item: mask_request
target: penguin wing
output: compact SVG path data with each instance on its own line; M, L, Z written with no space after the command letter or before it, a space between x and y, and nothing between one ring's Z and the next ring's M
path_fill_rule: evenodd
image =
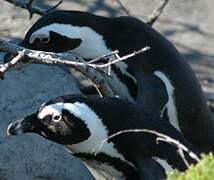
M153 74L143 74L143 76L142 73L137 76L138 84L138 89L136 102L142 106L143 108L148 110L152 112L158 113L161 115L163 110L165 106L168 101L168 96L165 84L162 82L163 81Z
M140 180L162 180L166 178L166 174L164 168L157 162L153 159L149 158L139 158L141 157L137 158L137 163L139 171L140 176Z

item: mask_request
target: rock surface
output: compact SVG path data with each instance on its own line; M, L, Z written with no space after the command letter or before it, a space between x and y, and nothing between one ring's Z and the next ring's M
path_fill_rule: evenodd
M54 180L89 179L93 179L85 167L75 158L61 146L46 140L34 134L29 134L13 137L6 137L6 129L9 123L15 120L35 111L41 103L53 97L66 94L79 92L72 77L68 73L57 67L50 67L39 65L34 65L18 71L7 73L4 81L0 81L0 180L39 180L50 179ZM156 22L154 27L164 34L167 38L174 42L178 48L188 60L199 78L207 97L214 101L214 36L214 0L180 0L178 1L170 1L160 19ZM23 38L25 33L30 26L39 16L35 16L30 22L27 11L16 8L2 0L0 0L0 10L1 14L0 19L1 24L0 29L0 37L9 39L18 40ZM126 15L126 10L121 5L118 0L107 0L75 1L64 0L64 2L58 9L71 9L88 11L93 13L112 16ZM146 0L142 1L136 0L121 0L121 1L130 14L145 20L146 16L150 14L160 0ZM58 2L54 0L50 1L36 0L35 4L47 8ZM2 54L0 55L1 60Z

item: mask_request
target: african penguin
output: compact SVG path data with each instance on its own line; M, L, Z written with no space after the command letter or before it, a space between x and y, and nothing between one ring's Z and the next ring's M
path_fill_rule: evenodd
M146 46L150 46L150 50L142 54L140 54L123 62L113 65L112 69L113 78L109 80L109 84L116 95L140 105L144 108L156 113L168 120L176 129L180 130L187 139L199 148L205 151L214 151L214 122L207 107L200 85L192 70L184 58L169 41L151 27L139 20L133 17L122 17L110 18L93 15L89 13L76 11L54 11L40 18L29 30L20 45L35 50L39 50L55 52L71 52L79 55L86 59L92 59L107 53L113 50L119 50L121 56L131 53Z
M192 150L192 147L185 139L180 132L175 129L172 125L158 116L144 110L137 105L116 97L112 98L108 97L104 98L94 97L87 98L81 95L66 95L51 100L43 104L37 112L28 116L9 125L8 130L8 135L14 135L31 132L39 134L45 138L63 145L73 153L73 155L81 159L87 166L97 180L104 179L122 179L135 180L139 179L154 180L165 178L165 172L161 165L165 166L164 168L175 168L182 171L187 168L182 159L178 154L175 146L162 142L157 143L156 139L157 135L146 133L127 133L110 139L101 146L102 141L109 137L109 136L122 130L133 129L146 129L155 131L169 136L179 141ZM191 163L196 162L185 153L186 158Z

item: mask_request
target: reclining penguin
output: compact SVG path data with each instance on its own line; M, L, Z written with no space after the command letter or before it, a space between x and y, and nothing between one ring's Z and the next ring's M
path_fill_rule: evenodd
M138 106L125 100L118 98L98 98L100 97L87 98L80 95L68 95L53 99L43 104L38 111L28 116L9 125L8 130L8 135L16 135L30 132L39 134L45 138L55 142L66 146L73 154L84 162L97 180L105 179L107 180L114 179L118 180L122 179L133 180L143 179L148 180L160 180L165 178L165 172L163 168L168 169L175 168L183 172L187 167L177 151L177 147L165 142L161 142L157 143L156 139L156 135L148 133L124 133L108 140L102 145L103 140L120 131L130 129L143 129L152 130L166 135L178 141L183 144L191 150L192 148L179 131L166 121L155 115L142 109ZM190 163L195 163L195 160L185 154L186 159ZM161 164L154 163L155 160Z
M86 59L92 59L116 49L119 50L121 56L142 48L145 46L150 46L151 50L119 63L112 66L113 78L108 81L115 94L132 102L135 102L145 109L158 113L172 124L176 129L180 130L187 139L198 148L205 151L214 151L214 122L207 107L200 85L192 70L186 61L169 41L149 26L136 18L130 17L125 17L109 18L93 15L85 12L71 11L57 11L48 14L40 18L29 30L20 45L30 49L57 52L64 52L69 51L81 56Z

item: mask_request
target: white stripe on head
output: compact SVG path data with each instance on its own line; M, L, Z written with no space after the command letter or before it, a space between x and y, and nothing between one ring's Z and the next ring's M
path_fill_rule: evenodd
M72 39L76 38L80 38L82 40L81 44L76 48L69 51L75 53L76 53L84 58L89 59L95 58L104 54L111 52L111 50L107 48L107 47L104 40L102 35L99 34L92 29L88 27L84 26L73 26L70 24L62 24L55 23L48 25L37 30L38 31L33 32L29 40L29 43L33 43L37 37L46 36L50 36L50 31L52 31L61 35Z
M86 140L80 143L72 145L67 148L69 148L73 151L87 153L94 153L95 147L97 147L101 144L104 139L108 138L108 131L107 127L103 124L102 119L98 117L98 116L89 106L84 103L83 103L75 102L77 103L69 104L65 104L66 109L68 110L74 115L84 121L88 128L90 132L90 137ZM131 163L126 161L123 155L118 152L117 149L114 148L114 144L111 142L106 142L100 149L96 149L96 153L98 153L102 152L112 157L120 158L123 162L124 161L133 166Z
M62 109L64 109L64 104L62 103L55 103L57 104L53 104L46 106L39 111L38 116L39 119L43 119L46 115L55 115L53 116L57 115L61 115Z
M112 142L106 142L102 147L98 149L97 148L95 153L94 151L96 146L97 147L101 144L104 139L108 138L108 131L107 127L103 124L102 119L98 117L98 116L87 104L78 102L74 102L76 103L57 103L49 105L45 107L39 112L38 117L42 119L42 117L44 117L48 114L61 114L62 110L65 109L69 111L72 114L84 122L87 126L90 132L90 134L89 138L81 142L76 144L69 145L66 147L75 153L92 153L90 154L96 153L100 153L102 152L112 157L118 158L123 161L134 167L134 165L126 160L123 155L119 153Z
M172 84L169 79L163 72L159 71L155 71L154 74L163 81L164 85L165 84L168 96L168 101L164 107L163 110L164 111L166 107L167 109L167 114L169 118L170 123L178 130L180 131L179 125L178 123L178 119L176 106L174 98L174 88Z

